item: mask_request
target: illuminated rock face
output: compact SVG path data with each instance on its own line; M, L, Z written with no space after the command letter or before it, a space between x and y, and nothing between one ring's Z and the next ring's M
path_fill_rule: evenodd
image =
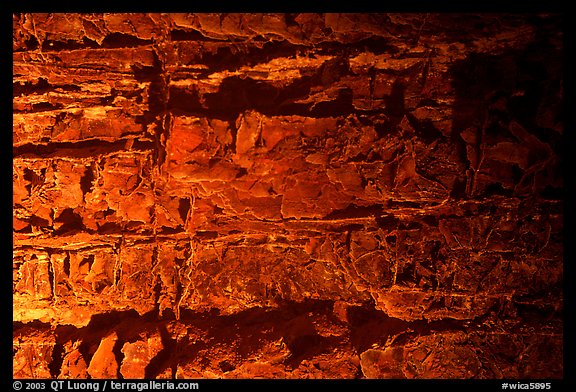
M23 14L14 16L14 158L13 162L14 248L14 377L233 378L562 378L562 307L563 217L561 157L562 143L562 21L555 15L281 14L148 14Z

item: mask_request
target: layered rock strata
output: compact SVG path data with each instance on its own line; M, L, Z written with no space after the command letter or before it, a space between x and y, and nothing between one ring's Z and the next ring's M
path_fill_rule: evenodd
M562 198L562 22L557 15L447 14L17 14L13 20L13 206L14 378L562 378L563 203Z

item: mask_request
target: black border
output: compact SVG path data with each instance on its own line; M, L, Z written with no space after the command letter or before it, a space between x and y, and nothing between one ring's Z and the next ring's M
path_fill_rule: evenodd
M0 24L4 30L3 51L10 59L4 78L6 94L12 97L12 80L9 76L12 69L12 14L20 12L247 12L348 12L356 13L375 12L390 12L411 13L416 12L473 13L556 13L564 16L564 101L563 110L565 123L564 132L564 148L562 161L565 198L564 209L564 302L563 306L564 328L564 378L560 380L439 380L435 379L417 380L342 380L189 380L199 382L200 390L245 388L261 390L284 387L291 388L327 389L339 387L370 390L401 389L427 390L431 388L446 391L461 391L472 387L481 390L502 390L502 383L524 383L548 381L552 383L551 391L564 390L576 386L574 374L576 357L573 331L576 331L576 326L572 317L574 310L574 285L570 279L574 274L574 261L576 261L574 229L576 221L574 216L575 208L571 201L576 200L572 179L573 162L574 120L571 116L573 109L571 105L573 94L571 88L574 77L570 71L576 69L574 56L570 54L575 47L574 35L570 28L575 21L571 20L567 1L548 0L540 1L518 1L508 0L475 2L439 0L418 1L398 0L356 0L347 2L337 1L286 1L281 3L276 1L247 1L239 0L227 2L218 1L178 2L153 2L127 3L104 1L66 3L45 1L36 3L22 0L18 3L9 2L9 12L2 12ZM1 305L6 306L5 321L6 333L1 334L0 347L3 354L0 378L7 385L1 390L12 390L12 366L5 365L12 362L12 335L7 332L12 330L8 315L12 316L12 286L6 278L6 284L2 286ZM12 236L9 232L7 223L12 221L11 193L5 192L6 204L1 210L5 229L0 232L3 243L5 276L12 276L12 266L9 261L12 257ZM0 172L12 192L11 165L11 154L0 152L1 167L8 169ZM12 117L4 110L7 125L2 136L6 137L4 148L12 144Z
M3 204L1 210L0 225L0 237L2 253L1 260L6 260L1 264L0 277L6 277L6 285L2 281L0 300L1 305L7 308L0 319L3 323L0 335L1 363L5 364L12 363L12 331L12 322L13 318L12 297L12 257L13 242L12 231L12 199L13 191L12 168L12 155L11 148L13 144L12 129L12 111L7 108L1 112L5 130L1 137L8 139L1 144L6 151L0 153L0 162L2 180L1 184L6 184L7 188L2 196ZM1 40L1 53L5 53L9 60L1 62L7 67L2 74L2 93L9 97L6 101L6 107L12 100L12 86L13 82L12 63L12 13L2 13L0 20L2 35L5 39ZM9 380L13 377L12 365L8 366L0 366L0 381ZM11 390L12 386L6 383L6 389L2 384L2 390ZM6 360L3 359L6 354Z
M290 391L305 391L312 390L316 392L336 390L353 391L361 390L372 391L402 391L406 389L425 392L439 390L447 392L451 391L468 392L470 387L477 388L482 391L512 391L509 385L516 384L516 391L528 390L544 392L548 391L552 392L568 390L566 380L541 380L535 379L513 380L461 380L419 379L412 380L394 379L256 379L207 379L165 380L148 380L134 379L114 380L110 379L104 380L55 380L64 382L64 387L57 391L91 391L96 389L67 388L67 383L76 384L82 383L99 385L98 392L103 391L106 382L106 391L134 391L138 389L129 389L128 384L148 384L152 381L162 384L170 383L174 385L175 389L142 389L142 391L193 391L193 389L176 389L178 384L187 384L194 383L198 384L197 391L218 391L223 390L236 391L272 391L285 388ZM44 391L48 392L52 390L51 385L54 380L50 379L19 379L12 382L20 382L24 386L21 390L26 392L25 383L44 384L44 388L36 386L27 390ZM111 389L111 382L124 385L123 389ZM534 387L530 390L530 384L537 384L541 387Z
M81 13L98 12L233 12L246 13L250 12L263 13L303 12L376 13L433 12L466 13L470 12L479 13L533 13L537 12L564 13L568 11L567 1L557 0L528 0L520 1L508 0L460 1L448 0L356 0L348 1L326 0L297 0L285 1L263 0L229 0L184 2L186 1L169 1L132 2L103 0L95 1L82 1L70 2L54 1L34 2L22 0L18 2L11 1L12 12L77 12Z
M572 171L575 165L574 142L575 138L574 131L576 123L571 115L573 110L574 96L574 75L570 71L575 69L576 62L571 54L576 44L574 31L568 27L574 22L569 19L567 13L564 13L563 23L564 39L564 73L563 77L564 83L564 99L562 108L564 117L564 146L562 161L564 188L564 249L563 262L564 272L563 276L564 292L563 314L564 372L564 377L572 386L576 385L574 371L576 367L575 363L576 355L575 351L576 347L574 332L576 328L574 317L575 286L571 279L574 275L574 261L576 261L575 244L575 230L576 218L574 214L576 210L573 203L576 199L573 179L576 177Z

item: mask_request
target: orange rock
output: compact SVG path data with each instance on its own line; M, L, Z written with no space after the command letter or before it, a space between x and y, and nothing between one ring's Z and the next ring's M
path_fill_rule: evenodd
M113 350L118 338L115 332L103 338L91 359L87 371L91 378L99 379L110 378L117 378L118 374L118 369L119 367Z

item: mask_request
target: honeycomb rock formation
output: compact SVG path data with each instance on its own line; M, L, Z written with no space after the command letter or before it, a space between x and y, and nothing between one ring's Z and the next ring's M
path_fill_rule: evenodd
M558 15L444 14L16 14L13 19L13 236L14 378L562 378L563 182L561 167L562 133L562 21Z

